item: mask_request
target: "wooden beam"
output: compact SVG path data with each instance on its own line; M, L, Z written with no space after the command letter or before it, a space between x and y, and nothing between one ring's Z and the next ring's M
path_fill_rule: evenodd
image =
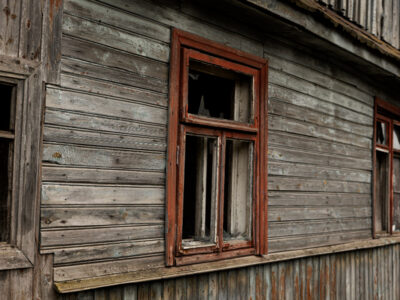
M130 283L144 282L152 280L164 279L211 272L263 264L295 259L306 257L322 255L365 249L380 247L400 243L400 236L395 236L376 239L372 239L337 245L299 250L270 254L262 256L250 256L206 263L177 267L172 267L168 268L164 267L138 271L87 278L79 278L73 280L59 281L55 281L55 286L58 292L63 293L67 293L93 289L97 288Z

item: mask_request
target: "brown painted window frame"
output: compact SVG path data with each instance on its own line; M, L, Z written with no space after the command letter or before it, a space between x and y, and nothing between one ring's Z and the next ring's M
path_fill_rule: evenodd
M267 253L267 106L267 73L268 67L267 60L174 28L172 34L170 69L168 148L167 181L166 252L166 266L190 264L249 255L262 255ZM187 249L182 249L181 245L182 235L182 203L184 167L184 134L188 131L195 133L206 133L219 138L221 148L227 137L235 139L254 141L253 223L252 241L233 246L222 241L223 201L220 194L218 198L218 239L217 246L212 249L199 248ZM221 67L233 71L247 74L253 76L253 95L254 103L253 122L247 123L193 115L188 112L187 96L188 92L188 66L190 58ZM223 192L223 174L219 181L221 194ZM225 157L219 157L218 169L221 167L221 161Z
M393 220L394 216L393 201L393 158L395 153L400 154L400 150L393 149L393 131L394 125L400 125L400 107L395 106L377 97L375 98L374 113L374 122L373 153L373 229L373 237L377 238L388 235L400 235L400 232L393 232ZM387 200L388 202L388 218L387 222L388 228L387 232L377 232L376 225L377 199L376 191L377 177L377 171L376 166L377 160L376 156L377 148L388 152L389 158L389 196ZM377 130L377 121L385 122L388 125L386 129L387 137L388 140L387 145L377 144L376 140ZM393 115L397 117L397 119L392 118L384 114L378 113L378 108L381 108L389 112Z

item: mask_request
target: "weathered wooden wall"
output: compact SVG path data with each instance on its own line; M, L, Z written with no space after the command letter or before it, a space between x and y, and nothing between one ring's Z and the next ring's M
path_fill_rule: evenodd
M398 283L400 279L400 245L395 245L366 250L313 257L220 272L174 279L119 286L60 296L60 299L70 300L79 299L93 300L146 299L270 299L272 300L281 299L328 299L333 300L378 299L395 300L400 299L400 287Z
M373 100L376 91L351 74L299 50L298 46L279 42L245 26L238 27L234 19L210 18L210 11L203 7L194 8L190 4L161 6L155 2L114 0L89 1L85 0L65 0L64 7L60 86L47 85L43 164L41 243L41 253L55 253L56 280L65 280L102 274L119 272L118 268L108 268L113 259L125 259L118 263L130 270L142 268L150 263L154 266L164 266L164 232L166 132L168 100L167 96L170 26L177 27L269 59L269 251L274 252L306 248L347 242L371 237L371 151ZM81 263L93 262L91 270Z
M362 27L379 38L399 49L400 47L400 2L397 0L318 0L326 5Z
M40 188L38 181L40 165L40 145L41 121L43 102L42 81L53 82L49 66L54 63L57 55L56 45L51 41L56 33L55 27L63 1L0 0L0 55L2 64L10 63L9 67L14 69L10 72L18 75L20 69L26 68L33 75L28 79L23 76L19 79L27 81L22 91L25 106L22 118L25 132L24 143L20 149L24 156L25 169L18 179L21 183L19 191L25 202L23 207L17 207L17 195L13 195L13 217L17 220L12 222L16 229L22 232L22 240L11 240L10 244L22 250L28 256L31 266L13 270L8 270L3 264L0 273L0 299L49 299L53 294L54 290L52 284L52 255L40 256L38 252L39 228L38 224L39 216L39 197L36 197ZM7 76L7 72L2 72L2 76ZM48 52L52 52L56 56L51 56ZM4 262L4 253L1 253L2 257Z

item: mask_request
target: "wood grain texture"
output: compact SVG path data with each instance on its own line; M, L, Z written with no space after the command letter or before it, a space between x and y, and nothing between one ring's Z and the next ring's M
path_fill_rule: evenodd
M60 299L71 299L67 297L88 297L86 299L140 299L139 295L147 298L150 293L155 299L193 299L192 291L200 292L195 294L198 298L208 288L208 295L204 294L207 298L212 299L216 296L226 299L241 299L242 294L244 298L259 299L337 299L356 298L360 295L374 295L387 299L396 299L400 289L397 285L392 289L391 280L388 276L386 281L378 279L378 274L384 274L385 266L395 263L396 256L392 253L398 254L399 246L393 245L379 248L324 255L259 265L186 277L181 277L177 279L171 279L117 286L98 290L64 295ZM372 264L373 259L383 264L379 266ZM399 272L398 265L394 264L395 272ZM371 280L375 276L377 280L374 284ZM372 283L365 286L365 282ZM385 268L391 271L393 268ZM115 281L110 283L116 285Z

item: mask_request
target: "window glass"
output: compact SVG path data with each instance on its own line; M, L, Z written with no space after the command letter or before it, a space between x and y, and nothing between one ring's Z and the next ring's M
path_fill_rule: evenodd
M252 203L253 195L252 191L253 177L253 141L232 140L226 140L226 158L225 171L224 218L223 235L224 241L235 240L251 240L252 232Z
M393 148L397 150L400 150L400 126L394 125L393 128Z
M376 182L375 186L376 192L376 199L375 224L377 232L387 231L388 217L388 200L389 182L388 178L389 162L389 154L385 152L376 151Z
M184 198L183 205L183 214L182 243L183 247L189 247L198 245L204 246L204 243L216 244L216 214L217 192L217 167L218 159L217 138L213 137L189 135L186 136L185 165Z
M379 121L377 121L376 132L376 143L382 145L386 145L388 144L387 131L387 123Z
M400 155L395 154L393 158L393 231L400 231Z
M208 117L232 120L245 123L253 123L253 117L252 82L252 77L215 66L193 60L191 60L189 67L188 113Z

